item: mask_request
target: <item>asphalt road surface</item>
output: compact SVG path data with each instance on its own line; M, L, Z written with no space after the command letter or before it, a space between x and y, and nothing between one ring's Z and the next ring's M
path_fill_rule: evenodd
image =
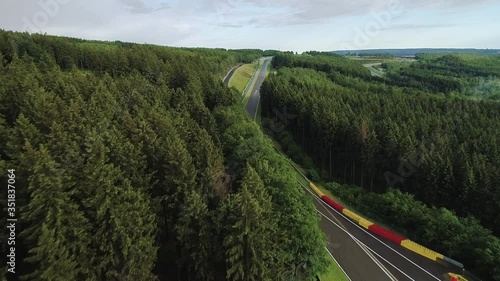
M258 76L255 84L252 90L251 89L251 94L245 108L246 110L250 115L252 119L255 119L257 112L258 107L260 100L260 88L262 85L266 77L268 66L272 59L273 58L266 58L263 63L263 66Z
M324 232L328 241L327 249L336 260L346 273L351 281L382 281L403 280L426 281L446 281L451 280L447 273L451 272L461 274L461 269L443 261L433 261L408 250L393 242L374 235L336 211L325 203L307 188L303 186L305 190L313 196L314 205L321 216L320 227ZM246 109L250 116L255 120L260 99L260 88L266 77L268 65L272 58L266 58L262 69L252 90Z
M328 242L327 248L347 274L352 281L385 280L410 280L421 281L450 280L448 272L461 274L461 269L454 266L443 261L433 261L410 251L388 240L381 238L370 233L360 226L345 217L329 206L311 192L308 188L304 187L314 198L314 204L318 212L321 216L320 228L325 232Z
M362 65L365 66L370 71L372 76L374 76L383 77L383 73L379 70L374 67L374 66L379 65L381 65L381 63L373 63L371 64L366 64Z
M229 85L229 82L232 77L238 68L242 66L242 64L239 65L230 70L229 72L224 79L223 82L226 87Z

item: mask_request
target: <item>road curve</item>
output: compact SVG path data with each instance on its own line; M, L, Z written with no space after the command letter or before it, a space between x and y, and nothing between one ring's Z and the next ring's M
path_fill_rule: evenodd
M264 59L263 66L257 78L256 82L254 86L251 90L251 94L247 103L245 107L246 110L250 115L252 119L255 119L257 112L258 107L260 100L260 88L262 85L266 77L268 66L272 59L273 58L269 57Z
M371 234L336 211L303 186L314 198L314 204L318 212L321 216L320 228L324 231L327 237L329 245L329 250L353 281L376 280L386 280L377 278L367 279L359 271L366 271L367 263L359 260L359 256L353 252L351 244L344 244L346 239L338 235L339 231L350 234L350 240L356 240L376 253L372 253L376 258L390 273L396 280L435 281L445 281L451 280L447 274L449 272L460 274L461 269L443 261L433 261L408 250L390 241Z
M224 85L227 87L229 86L229 82L232 77L238 68L242 66L244 64L240 64L230 70L226 76L223 80Z
M370 280L381 281L403 280L424 281L449 281L448 272L460 274L461 269L443 261L433 261L406 249L388 240L373 235L336 211L315 195L307 187L301 186L314 197L313 201L317 210L321 215L320 227L324 232L328 241L327 249L345 271L351 281L366 281ZM245 108L252 118L255 119L260 99L260 88L266 77L268 65L272 58L264 58L263 65Z

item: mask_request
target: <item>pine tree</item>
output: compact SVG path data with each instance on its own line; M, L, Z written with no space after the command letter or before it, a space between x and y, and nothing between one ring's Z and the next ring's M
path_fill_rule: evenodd
M188 272L193 271L200 280L212 280L213 276L212 263L211 259L212 247L209 241L213 238L211 233L208 209L206 204L198 193L191 191L187 196L180 213L178 222L175 228L177 235L177 240L183 248L182 262L188 261L192 268L188 268Z
M375 176L377 160L377 154L380 149L380 145L375 132L371 130L367 139L362 148L362 161L363 161L370 178L369 189L371 191L373 191L373 179ZM363 183L363 177L361 182Z
M86 143L88 158L83 170L86 178L82 186L85 193L84 205L86 209L94 231L91 244L96 253L93 262L98 280L154 280L157 278L151 272L156 259L155 233L156 227L155 217L150 207L151 203L147 196L141 192L145 187L132 187L129 181L120 169L109 163L107 155L110 151L94 133L90 134Z
M38 147L38 145L44 143L46 138L28 118L21 113L15 121L14 126L10 131L8 135L8 140L4 151L9 157L13 159L17 159L21 158L21 157L25 143L28 142L34 147Z
M196 180L202 188L196 191L205 198L212 198L225 193L222 187L217 186L217 182L219 182L224 175L224 161L222 153L215 144L207 131L190 119L181 136L185 138L184 140L187 146L190 147L190 153L193 163L196 168Z
M27 208L23 213L23 219L30 224L21 234L28 242L30 246L28 261L36 265L35 271L25 277L31 280L83 280L92 279L92 268L89 262L94 253L89 248L90 237L89 233L90 229L89 223L80 210L78 205L74 202L64 184L66 180L58 171L58 164L54 162L45 147L41 145L40 150L36 152L33 174L29 177L29 188L31 199Z
M172 134L168 140L169 145L165 159L164 167L165 177L162 185L165 190L163 192L161 196L161 200L167 225L175 226L182 203L189 192L197 189L196 175L196 171L191 157L185 145L176 133Z
M264 186L260 178L256 172L251 166L247 166L247 169L242 181L240 192L234 198L236 208L230 216L230 229L228 234L224 241L224 245L226 249L227 261L228 265L227 270L227 278L234 280L275 280L276 276L273 277L272 270L276 261L276 249L273 242L274 233L276 225L272 215L271 204L270 198L264 190Z

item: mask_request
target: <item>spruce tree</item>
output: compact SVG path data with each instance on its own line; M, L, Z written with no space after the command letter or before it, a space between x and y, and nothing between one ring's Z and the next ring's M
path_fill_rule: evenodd
M30 225L20 233L28 242L30 255L26 260L35 265L35 270L25 277L29 280L85 280L92 279L92 267L89 261L94 254L89 247L90 237L90 224L71 196L64 183L66 179L58 171L58 164L54 161L45 147L41 146L39 151L36 151L33 173L29 179L30 202L23 214L23 219Z
M173 228L178 220L178 216L182 203L189 192L197 189L196 172L192 159L185 145L176 133L174 133L167 139L169 146L166 152L165 162L163 168L165 175L162 185L164 189L161 198L165 218L169 227Z
M202 197L198 193L191 191L187 196L179 215L179 219L175 228L177 235L177 239L183 250L181 257L183 262L187 261L192 267L188 268L188 272L192 272L201 280L212 280L213 278L211 255L213 247L210 242L213 238L210 226L211 225L208 208Z
M248 165L242 181L240 193L236 194L234 200L236 209L231 212L229 220L231 226L228 234L224 241L224 245L226 249L227 261L227 269L226 278L233 280L276 280L272 270L277 260L276 253L276 249L273 242L276 225L273 217L270 198L264 190L264 186L256 171Z
M151 203L147 196L143 193L144 187L132 187L129 181L119 168L109 163L108 155L109 150L94 133L91 133L86 143L88 158L83 170L86 178L82 186L85 192L84 206L92 225L93 233L91 244L95 252L93 263L98 280L153 280L157 278L152 274L152 269L156 260L156 253L157 249L155 245L156 225L155 217L150 207Z

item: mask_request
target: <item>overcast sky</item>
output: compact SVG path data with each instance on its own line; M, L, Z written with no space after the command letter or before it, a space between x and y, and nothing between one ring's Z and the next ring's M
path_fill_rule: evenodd
M473 48L500 48L500 0L354 0L350 1L332 0L131 0L0 0L0 29L37 32L90 39L114 40L175 46L197 47L248 48L290 50L294 51L321 50L391 48L432 47Z

